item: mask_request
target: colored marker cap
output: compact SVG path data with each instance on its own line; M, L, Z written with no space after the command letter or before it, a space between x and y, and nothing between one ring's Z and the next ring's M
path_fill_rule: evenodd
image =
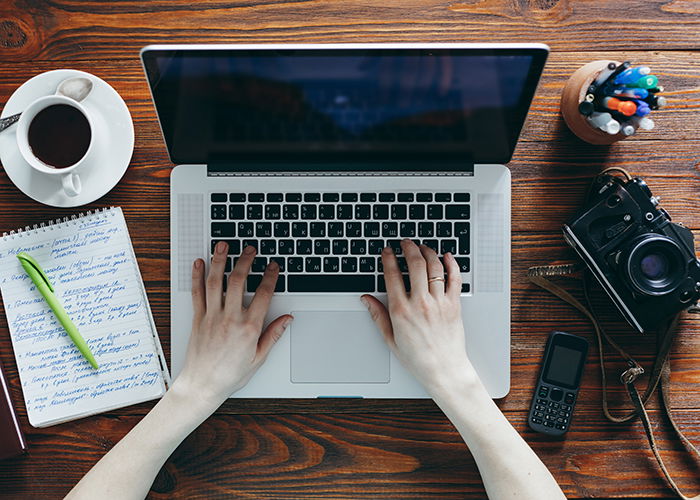
M640 67L630 68L622 72L615 77L614 82L616 84L626 84L631 83L650 73L650 68L646 66L638 66Z
M649 118L645 117L643 117L639 122L639 127L643 129L644 130L651 130L654 128L655 124L653 120Z
M635 87L647 89L656 87L658 83L658 78L653 75L648 75L638 79L632 83L626 84L631 87Z
M618 104L617 110L621 113L626 116L630 116L634 115L637 109L637 105L631 101L620 101L619 106Z
M640 101L637 106L637 110L635 111L635 115L638 116L643 116L641 117L648 115L651 111L651 109L647 103L643 101Z
M589 101L582 101L579 105L578 109L581 114L585 116L589 116L594 110L594 103Z
M612 119L605 125L604 129L606 132L612 135L617 134L620 130L620 124L617 120Z
M621 127L621 131L624 135L629 136L634 134L635 130L634 126L630 124L627 124Z

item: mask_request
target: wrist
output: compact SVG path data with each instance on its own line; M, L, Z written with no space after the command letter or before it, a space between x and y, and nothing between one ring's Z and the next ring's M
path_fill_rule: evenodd
M455 368L456 369L442 371L426 385L426 390L441 408L452 404L457 400L463 401L466 399L469 404L474 404L480 402L486 394L486 399L490 401L486 390L471 364L467 361L465 364Z
M215 412L223 403L225 399L208 391L200 386L189 383L186 377L180 376L174 381L166 394L175 404L185 406L191 409L194 414L204 414L208 416Z

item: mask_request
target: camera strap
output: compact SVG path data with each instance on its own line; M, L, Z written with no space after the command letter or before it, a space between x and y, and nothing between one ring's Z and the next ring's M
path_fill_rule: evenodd
M644 371L643 367L609 337L595 316L589 294L590 274L583 264L564 264L560 265L538 266L529 268L528 277L532 283L548 291L576 308L590 320L594 327L597 341L602 384L602 404L603 412L608 420L617 423L629 422L638 417L642 423L652 451L667 481L675 493L683 500L700 500L700 494L693 497L685 496L672 478L659 452L645 406L653 392L659 387L663 409L670 422L675 433L684 444L688 450L700 456L700 452L684 435L672 417L670 399L670 381L671 365L669 356L676 328L680 315L676 316L657 336L657 351L647 387L641 396L635 385L635 381ZM603 337L612 346L627 363L628 367L620 376L621 383L625 386L633 404L634 410L619 416L611 415L608 404L606 374L604 360ZM573 277L582 273L583 291L588 307L561 286L550 280L551 277Z

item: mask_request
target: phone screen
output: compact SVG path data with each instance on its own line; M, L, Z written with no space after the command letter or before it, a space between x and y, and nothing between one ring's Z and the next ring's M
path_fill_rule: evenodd
M571 388L577 388L581 372L583 353L579 350L572 349L568 347L560 345L554 345L543 374L543 379L548 383L555 385Z

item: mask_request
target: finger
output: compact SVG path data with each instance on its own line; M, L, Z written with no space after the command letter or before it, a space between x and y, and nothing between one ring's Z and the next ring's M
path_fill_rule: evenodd
M228 278L227 291L225 302L225 309L231 312L238 311L242 308L243 294L245 291L247 278L256 254L256 249L251 246L246 246Z
M256 355L256 359L264 360L290 324L295 318L290 314L284 314L268 325L260 335L260 340L258 340L258 350Z
M279 266L277 262L272 261L267 266L261 282L257 289L253 298L248 308L249 312L262 323L267 312L271 301L279 274Z
M206 312L206 297L205 284L204 261L201 259L196 259L193 264L192 271L192 285L191 290L193 310L193 321L198 323Z
M445 270L436 253L433 249L424 245L420 245L420 251L426 261L427 269L428 286L430 293L437 296L445 294L445 283L444 279L431 281L432 279L437 277L444 278Z
M393 329L389 314L385 306L379 300L372 296L366 294L361 297L361 300L368 310L373 320L378 327L387 345L393 350L395 347L395 343Z
M390 301L399 301L407 299L407 294L397 260L391 248L387 247L383 249L381 257L384 270L384 275L387 292L387 295Z
M263 331L258 342L256 358L262 361L266 358L272 348L281 337L286 329L294 318L290 315L284 315L277 318L269 324L267 328Z
M223 285L224 271L227 259L228 243L221 241L216 244L212 258L209 273L206 280L206 300L207 308L221 308L223 301Z
M459 297L461 293L462 280L459 266L451 253L446 253L443 257L448 277L446 294L453 297Z
M428 288L426 264L425 259L416 244L408 239L404 239L401 243L402 249L408 265L410 285L412 295L421 294L428 294Z

